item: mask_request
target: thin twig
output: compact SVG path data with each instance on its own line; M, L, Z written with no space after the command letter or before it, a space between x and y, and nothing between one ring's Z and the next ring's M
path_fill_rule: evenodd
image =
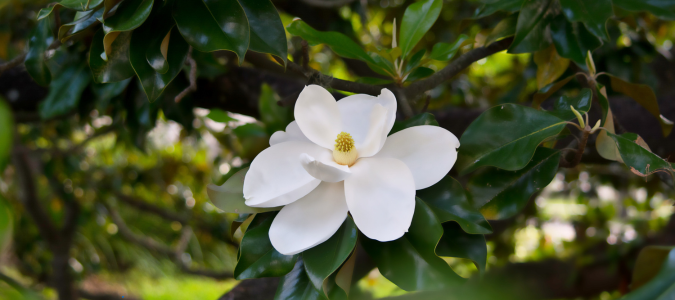
M190 65L191 69L189 75L189 83L191 84L175 97L175 102L177 103L181 101L185 97L191 93L197 90L197 79L196 81L197 73L197 66L196 62L192 57L192 47L189 47L188 53L186 58L186 62Z

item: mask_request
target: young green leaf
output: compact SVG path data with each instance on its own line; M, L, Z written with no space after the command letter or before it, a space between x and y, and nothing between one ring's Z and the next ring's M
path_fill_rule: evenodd
M447 61L453 58L459 49L459 47L469 38L465 34L461 34L454 43L450 44L451 43L439 43L435 44L429 57L431 59L442 61Z
M440 289L465 281L454 272L445 261L436 255L435 249L443 233L443 227L431 209L421 199L417 198L412 223L407 233L402 237L396 240L388 242L379 242L365 237L361 240L364 248L370 257L374 260L382 275L404 290L409 291Z
M249 47L250 35L250 26L246 14L244 10L237 0L205 1L177 0L173 8L173 16L176 22L177 26L185 41L197 50L204 52L208 52L220 50L228 50L233 52L237 55L239 64L243 63L245 54Z
M40 20L29 36L28 49L25 60L25 64L26 70L36 83L45 86L49 85L51 81L51 73L46 63L45 52L48 47L48 41L51 35L50 22L50 18L45 18Z
M561 119L546 112L514 104L504 104L489 109L482 114L469 126L460 139L460 145L456 167L461 174L465 174L484 166L491 166L511 171L519 170L525 167L533 156L538 145L546 139L555 136L560 133L565 126L565 120Z
M410 52L414 47L423 37L436 21L441 11L443 4L443 0L423 0L414 3L407 7L402 20L400 31L400 39L398 44L402 51L401 57L407 57Z
M470 180L467 187L473 197L474 207L482 207L481 212L489 219L505 219L516 215L524 208L532 195L547 186L553 179L558 169L561 154L559 150L539 147L527 166L514 172L491 167L482 170Z

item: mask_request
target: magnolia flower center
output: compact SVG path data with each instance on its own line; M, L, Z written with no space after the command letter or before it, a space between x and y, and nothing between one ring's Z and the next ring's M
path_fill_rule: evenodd
M342 132L337 135L335 146L333 152L333 157L336 163L349 166L353 165L356 161L358 157L358 153L355 147L354 141L351 135L345 132Z

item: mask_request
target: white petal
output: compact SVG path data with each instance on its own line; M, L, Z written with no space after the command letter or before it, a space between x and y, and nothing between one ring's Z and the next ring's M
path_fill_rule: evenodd
M334 148L336 136L342 131L340 112L334 98L327 90L320 86L316 85L310 85L305 87L299 96L296 103L294 112L297 123L305 136L314 143L330 150Z
M384 140L393 126L396 116L397 103L395 97L392 92L387 89L382 89L381 94L377 97L364 94L359 94L346 97L337 102L342 118L342 130L351 134L355 141L355 144L360 156L365 157L375 154L364 155L362 149L367 148L373 148L379 150L384 143ZM375 140L372 138L368 137L371 127L376 126L372 122L373 109L379 104L386 109L384 121L378 120L378 122L384 122L378 131L381 138ZM374 146L369 147L368 143L374 143Z
M320 182L305 171L300 161L301 154L306 153L312 156L317 156L327 150L310 142L291 141L278 144L264 150L253 160L245 177L243 190L246 205L253 207L272 207L286 205L304 196L314 189Z
M344 186L343 182L335 183L323 182L311 193L291 204L284 207L274 219L269 232L270 241L277 251L285 255L293 255L318 245L327 240L338 230L346 218L348 209L345 200Z
M406 164L412 173L415 181L415 187L417 190L429 187L441 180L450 170L453 166L457 158L457 149L460 145L459 141L455 135L445 129L437 126L424 125L405 129L394 134L388 137L384 146L375 157L387 157L399 159Z
M301 154L301 162L306 171L315 178L327 182L338 182L342 181L351 175L351 172L348 166L336 164L332 157L332 151L326 150L317 158L311 156L305 153Z
M350 168L352 175L344 181L345 185L345 192L347 204L357 226L362 233L368 237L380 241L390 241L400 238L408 229L411 223L415 206L415 189L413 176L403 162L395 159L374 157L372 158L361 158Z
M291 141L298 141L311 142L302 132L299 127L296 121L293 121L286 127L285 131L278 131L273 134L270 138L269 142L271 146L284 142Z

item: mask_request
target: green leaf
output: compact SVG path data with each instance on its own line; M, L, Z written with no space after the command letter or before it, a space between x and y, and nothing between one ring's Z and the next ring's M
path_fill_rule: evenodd
M280 207L272 208L264 208L250 207L245 204L245 200L243 194L243 188L245 175L248 170L248 166L238 171L228 179L225 183L219 186L210 183L207 187L207 193L212 203L220 209L228 213L247 214L267 212L280 210Z
M513 36L516 31L517 22L519 13L514 13L509 16L498 23L488 36L486 40L485 44L488 45L498 40L509 36Z
M665 261L666 261L670 253L675 247L669 246L645 246L640 252L636 260L630 287L633 290L637 289L645 284L655 277L656 277Z
M532 195L547 186L553 179L558 169L561 154L559 150L539 147L528 165L521 169L516 171L501 170L493 167L484 169L469 180L467 188L473 196L474 207L482 207L481 211L487 219L505 219L516 215L524 208Z
M663 136L668 136L672 130L673 126L673 122L667 119L661 115L658 102L655 93L648 85L642 84L636 84L625 81L620 78L609 74L605 74L611 78L611 85L613 90L626 95L630 97L647 110L651 114L658 119L661 125Z
M101 54L104 53L103 45L103 41L105 34L101 28L94 36L90 49L89 56L89 65L92 71L95 81L101 83L116 82L124 80L134 76L134 72L129 59L129 48L132 32L123 32L115 39L111 45L111 50L110 55L107 55L107 62L101 58Z
M85 11L98 6L103 3L103 0L63 0L58 3L59 4L67 8L74 10Z
M456 167L461 174L465 174L484 166L492 166L511 171L519 170L526 166L533 156L538 145L546 139L555 136L560 133L565 126L565 121L546 112L514 104L503 104L489 109L482 114L469 126L460 139L460 145Z
M262 84L261 88L261 92L258 104L261 120L266 126L267 131L270 135L279 130L284 130L289 123L293 120L293 112L291 107L286 107L279 105L279 97L274 92L268 84Z
M535 108L540 108L541 104L552 95L575 77L574 75L573 75L556 82L548 85L538 91L533 97L533 101L532 106Z
M621 300L640 300L645 299L668 300L675 296L675 248L669 252L667 257L661 266L659 273L651 280L639 288L621 298Z
M0 172L3 171L9 158L11 152L13 141L13 135L14 125L12 113L10 106L7 103L0 95Z
M320 44L325 44L331 48L338 55L346 58L357 59L373 64L377 64L366 52L362 47L344 34L337 32L321 32L314 29L301 20L295 20L286 27L289 33L300 37L307 41L310 45L314 46Z
M321 292L314 287L305 270L302 258L299 258L292 270L281 279L278 285L277 291L273 300L329 300Z
M453 271L445 261L436 255L435 249L443 233L443 228L431 208L420 199L416 197L416 205L411 226L405 236L390 242L380 242L363 237L362 242L363 247L377 266L382 275L404 290L409 291L442 289L450 285L463 282L462 278Z
M320 291L323 289L324 283L330 275L337 271L340 266L347 260L354 249L356 245L358 234L357 228L351 217L347 217L345 221L335 234L328 240L314 247L303 252L302 257L307 275L316 289ZM327 296L329 291L324 291Z
M188 43L196 49L203 52L208 52L220 50L228 50L233 52L237 55L239 63L243 63L245 54L249 46L250 32L249 24L244 10L237 0L222 0L218 1L206 0L176 0L176 4L173 11L174 18L180 32Z
M581 0L560 0L560 4L565 15L571 22L583 22L589 30L594 35L603 39L608 40L609 38L606 27L606 23L609 18L613 16L612 0L595 0L591 1Z
M428 31L436 21L441 11L443 4L443 0L422 0L409 5L405 10L400 29L400 39L399 46L402 52L401 57L406 57L409 53Z
M396 121L392 129L389 133L390 136L395 133L404 129L416 126L427 125L439 126L439 125L435 118L433 114L429 113L423 113L412 117L404 121Z
M675 20L675 5L672 1L654 0L613 0L613 4L621 8L632 12L645 11L649 12L658 17L662 19L669 20Z
M130 61L133 68L140 80L144 91L150 102L155 101L162 93L168 85L178 74L182 70L185 59L186 59L189 47L179 32L173 28L174 22L171 16L172 0L161 4L162 6L155 9L148 22L133 32L130 45ZM147 58L148 48L159 45L156 41L164 38L167 32L170 32L170 36L167 50L167 54L169 69L164 73L160 73L150 65Z
M552 83L562 75L567 69L570 63L569 59L564 58L559 55L553 45L550 45L549 47L534 54L534 61L537 66L537 75L536 73L537 87L540 89Z
M488 16L498 11L515 12L519 10L525 0L493 0L491 1L481 1L486 3L476 10L473 18L480 18Z
M215 108L216 109L211 109L209 113L206 117L211 119L216 122L225 123L233 121L237 121L237 119L230 117L225 111Z
M0 195L0 253L3 253L11 243L14 224L13 216L12 212L11 207L7 201Z
M34 81L40 85L46 86L50 84L51 80L51 73L47 65L45 57L45 52L49 46L48 41L51 37L50 18L45 18L40 20L29 36L28 49L25 60L25 66L27 71Z
M471 234L464 232L460 226L454 222L448 222L443 224L443 235L436 248L436 252L439 256L446 257L451 257L466 258L472 260L478 269L481 275L485 273L487 258L487 246L485 238L482 234Z
M567 20L563 15L557 15L552 21L550 25L552 39L557 51L561 56L572 60L581 66L585 65L585 61L588 51L592 51L599 47L602 43L600 39L589 32L583 24L578 22L572 23Z
M407 62L404 68L404 74L408 73L417 67L418 67L421 62L424 55L426 53L426 49L422 49L413 54Z
M278 57L285 62L287 61L287 49L288 49L285 30L279 15L276 9L270 0L238 0L245 12L250 25L250 41L249 50L265 53L269 53Z
M432 75L433 73L434 75L434 70L426 67L417 67L407 76L405 81L408 82L413 82Z
M65 114L76 108L80 100L82 93L90 81L91 77L85 62L80 64L73 64L65 66L63 70L50 85L48 94L44 101L39 106L40 117L44 120Z
M557 100L554 105L554 110L548 112L564 120L571 120L576 118L575 114L571 110L570 106L572 106L582 115L586 113L590 110L593 95L591 89L584 88L578 95L573 97L569 97L564 95ZM593 127L593 124L589 125Z
M124 0L119 5L114 15L113 15L104 20L104 28L106 35L108 35L113 32L120 32L133 30L141 26L150 15L152 11L153 4L153 0Z
M41 9L40 10L37 15L37 21L40 21L45 18L51 15L57 5L50 5L46 7Z
M507 53L514 53L512 54L533 52L545 49L550 43L548 35L548 25L551 19L547 13L551 0L525 0L519 14L514 39Z
M90 86L95 96L96 102L96 108L100 111L105 111L113 98L119 96L127 87L132 78L130 78L125 80L117 82L112 83L100 84L92 83Z
M299 255L291 255L289 256L281 254L274 249L270 241L268 233L276 212L257 214L246 231L240 245L239 258L233 274L237 280L266 277L275 277L282 276L290 272L294 267Z
M450 176L446 176L441 181L434 185L425 189L417 191L417 196L421 198L434 212L441 223L452 221L457 222L465 232L472 234L487 234L492 233L492 229L489 223L485 219L482 214L471 205L467 196L467 193L459 182Z
M76 35L86 33L88 29L89 29L100 23L99 19L103 16L103 11L100 7L93 10L81 12L79 11L75 14L74 21L70 23L65 24L60 27L58 33L58 37L63 44L69 39ZM102 38L100 42L103 46L103 42Z
M438 43L434 45L429 57L431 59L442 61L447 61L453 58L464 41L465 41L469 38L465 34L461 34L453 44L445 43Z
M612 133L607 133L615 142L619 153L623 161L631 170L635 174L639 176L645 177L656 172L662 171L672 175L673 168L668 162L638 144L637 141L629 139L627 135L616 135Z

